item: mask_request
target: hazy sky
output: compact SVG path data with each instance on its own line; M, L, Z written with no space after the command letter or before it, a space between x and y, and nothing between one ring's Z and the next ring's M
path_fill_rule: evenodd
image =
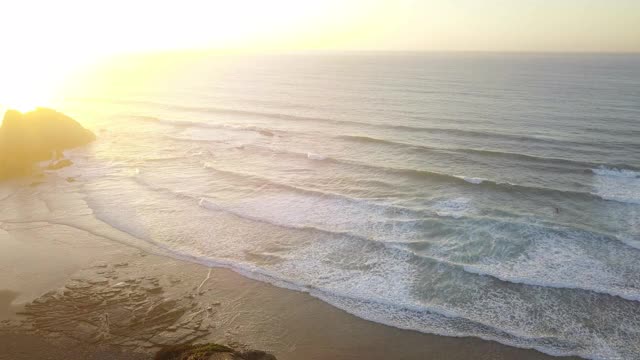
M69 76L85 66L122 53L180 49L213 49L225 51L278 51L335 50L485 51L640 52L640 0L317 0L81 0L8 0L0 2L0 44L2 51L0 58L0 102L21 108L44 103Z
M438 50L535 51L613 51L640 52L640 0L333 0L315 1L293 0L179 0L113 0L109 1L73 0L20 0L1 2L0 39L6 49L53 48L82 56L86 54L196 47L222 49L265 50L311 50L315 49L342 50Z

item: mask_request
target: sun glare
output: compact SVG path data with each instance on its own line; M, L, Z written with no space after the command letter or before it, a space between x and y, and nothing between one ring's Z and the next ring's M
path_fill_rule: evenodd
M17 74L10 74L9 76L5 75L2 80L2 85L0 85L0 106L4 108L9 108L18 110L24 112L39 106L48 106L50 103L50 90L51 86L43 79L36 76L17 76Z
M358 25L359 9L363 8L364 0L351 1L348 6L337 0L314 2L291 0L277 0L269 2L250 0L243 0L235 2L186 0L180 3L148 1L144 0L134 2L117 0L106 3L99 3L75 0L48 1L36 0L24 0L4 3L0 7L4 19L0 24L0 42L4 51L0 61L0 106L28 110L36 106L47 106L56 95L63 79L77 67L88 62L124 53L206 48L236 51L257 51L280 48L321 47L331 38L340 38L345 34L353 32L351 28ZM374 0L368 4L381 1Z
M50 106L56 93L57 88L62 84L63 80L69 73L70 67L62 63L56 61L42 62L29 60L34 58L39 60L39 56L31 55L21 56L17 57L11 62L4 60L0 69L0 106L6 108L10 108L22 111L27 111L39 106Z
M12 44L5 45L8 50L0 59L0 107L16 109L22 111L28 111L40 106L50 106L59 88L69 76L72 71L80 65L82 61L77 56L80 50L69 47L64 51L66 44L44 43L33 40L34 36L25 34L22 42L16 41Z

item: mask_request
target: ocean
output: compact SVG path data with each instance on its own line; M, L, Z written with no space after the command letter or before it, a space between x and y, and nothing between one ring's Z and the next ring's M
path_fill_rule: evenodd
M201 53L146 56L113 62L95 73L88 73L62 93L55 106L97 133L98 141L86 148L66 152L76 165L56 173L61 177L72 177L81 184L84 197L98 219L182 258L213 266L228 267L249 277L307 293L356 316L395 327L448 336L472 336L555 355L575 355L591 359L640 359L640 55L443 53L325 53L274 55L225 55Z

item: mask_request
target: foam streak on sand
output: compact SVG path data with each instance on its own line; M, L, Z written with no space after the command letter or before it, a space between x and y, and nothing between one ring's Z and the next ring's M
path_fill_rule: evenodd
M325 160L326 158L327 157L319 154L312 153L308 153L307 156L309 159L314 160Z
M211 275L211 269L209 269L209 270L206 277L203 280L198 287L197 290L199 292L204 284L210 279Z

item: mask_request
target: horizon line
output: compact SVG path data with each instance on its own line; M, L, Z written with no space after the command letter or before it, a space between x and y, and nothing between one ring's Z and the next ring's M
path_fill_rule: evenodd
M350 53L354 54L377 53L416 54L496 54L519 55L640 55L640 50L628 51L608 51L574 50L569 51L561 50L461 50L457 49L447 50L435 50L425 49L421 50L385 49L291 49L265 49L259 50L237 49L201 48L185 48L163 49L144 50L121 52L109 56L143 55L147 55L169 53L187 53L252 54L270 55L271 54L289 54L293 55L297 54L328 53Z

